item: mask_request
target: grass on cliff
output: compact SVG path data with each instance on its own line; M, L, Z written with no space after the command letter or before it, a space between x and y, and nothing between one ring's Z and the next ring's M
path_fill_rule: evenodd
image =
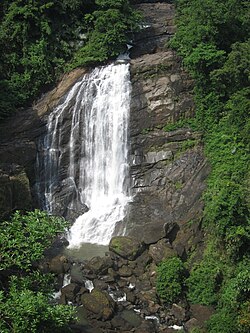
M203 133L205 152L212 169L207 184L207 189L204 197L205 205L203 226L208 236L206 248L202 261L196 264L191 271L188 281L189 291L188 296L190 301L194 303L211 304L215 306L217 311L208 324L208 333L242 333L250 331L250 319L249 315L250 303L250 224L249 211L250 205L249 186L250 176L249 172L250 160L249 150L250 146L250 69L250 3L246 1L231 0L227 1L202 0L177 0L177 22L178 30L170 45L183 57L184 66L188 69L195 81L194 91L196 106L196 117L190 122Z

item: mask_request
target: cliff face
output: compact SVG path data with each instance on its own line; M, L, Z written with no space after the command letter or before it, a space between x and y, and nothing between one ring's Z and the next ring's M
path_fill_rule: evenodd
M181 67L181 62L174 52L166 47L166 43L174 32L174 9L173 4L152 2L137 4L137 8L143 12L145 21L142 31L135 36L135 46L132 50L131 55L132 100L130 126L131 148L130 154L132 193L135 199L130 205L126 221L127 225L127 233L142 239L148 244L155 243L160 239L167 236L179 254L184 255L192 243L199 241L199 222L202 215L202 203L201 196L205 186L204 182L209 171L203 154L199 133L195 133L185 128L170 132L166 132L164 128L167 124L176 122L178 119L191 117L194 112L194 103L192 97L192 90L193 84L188 75ZM22 111L0 127L0 183L2 202L2 217L18 207L24 209L37 205L34 193L35 175L35 166L38 140L44 134L47 115L73 84L83 76L84 70L78 69L65 76L57 87L45 96L35 105L30 109ZM18 186L14 184L20 175L22 179ZM20 192L25 193L26 200L21 199ZM67 204L62 190L62 201ZM67 118L63 130L67 131Z
M154 243L166 235L180 255L184 255L191 245L200 240L199 227L203 206L201 198L205 186L205 182L209 169L203 154L199 133L195 133L185 128L169 132L164 131L165 126L180 119L191 117L194 112L194 103L192 97L193 82L181 66L181 61L174 52L166 47L166 43L174 32L175 28L173 23L174 15L174 8L172 4L164 3L144 3L137 6L144 13L145 21L145 29L137 37L137 46L132 54L134 58L131 62L132 90L131 121L130 133L131 137L131 176L133 187L134 200L131 204L127 220L127 231L129 235L135 235L146 243Z
M36 172L36 162L38 142L41 136L43 136L46 130L46 122L49 112L56 106L59 101L76 81L81 78L86 71L82 69L77 69L65 75L55 89L48 93L37 103L32 107L28 109L19 110L19 112L0 125L0 196L1 200L0 213L0 218L7 217L13 210L20 209L29 209L38 205L35 192ZM21 172L22 182L18 181L18 189L15 184L17 178L18 180ZM25 195L20 195L20 193L25 193Z

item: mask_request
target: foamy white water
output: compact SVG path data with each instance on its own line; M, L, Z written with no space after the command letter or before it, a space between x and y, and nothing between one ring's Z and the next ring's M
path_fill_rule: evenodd
M95 69L84 77L72 87L61 103L49 114L47 126L47 133L40 145L37 161L38 176L37 187L41 206L52 214L59 214L70 217L79 215L69 232L68 237L70 248L78 247L83 243L92 243L107 245L114 232L117 223L124 218L127 204L129 200L128 153L128 129L130 102L130 85L129 64L113 64L108 66ZM84 205L88 205L89 211L81 216Z
M129 64L119 64L95 69L84 82L77 96L75 113L72 119L72 126L70 142L70 157L69 176L73 178L75 174L75 147L79 139L79 133L83 130L81 146L81 154L79 174L79 185L81 199L89 208L88 212L78 217L68 234L69 248L77 247L84 243L108 244L115 230L116 223L124 218L126 206L129 200L128 175L128 129L130 98ZM84 116L84 129L79 128L79 120L80 116ZM77 113L80 108L82 114ZM77 106L80 102L81 106Z

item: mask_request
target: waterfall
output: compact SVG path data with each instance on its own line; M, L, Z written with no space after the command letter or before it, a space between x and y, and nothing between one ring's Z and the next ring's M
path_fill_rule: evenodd
M39 169L44 168L43 181L39 181L39 189L43 188L44 196L44 207L51 213L58 212L58 209L65 209L79 212L79 205L88 207L88 211L78 217L68 233L69 248L78 247L82 243L93 243L107 245L114 232L117 224L125 217L125 211L129 198L128 165L128 129L130 98L129 64L111 65L95 69L74 85L62 102L48 117L47 134L42 143L43 149L43 161L39 158Z

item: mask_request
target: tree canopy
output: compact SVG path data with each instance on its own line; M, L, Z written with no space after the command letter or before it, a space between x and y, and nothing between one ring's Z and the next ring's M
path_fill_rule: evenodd
M0 47L2 51L0 57L0 119L3 119L19 107L27 105L53 84L60 74L69 69L79 66L97 64L116 56L123 50L129 38L129 33L133 32L138 26L138 14L132 9L128 0L74 0L70 1L64 0L2 0L0 6Z

